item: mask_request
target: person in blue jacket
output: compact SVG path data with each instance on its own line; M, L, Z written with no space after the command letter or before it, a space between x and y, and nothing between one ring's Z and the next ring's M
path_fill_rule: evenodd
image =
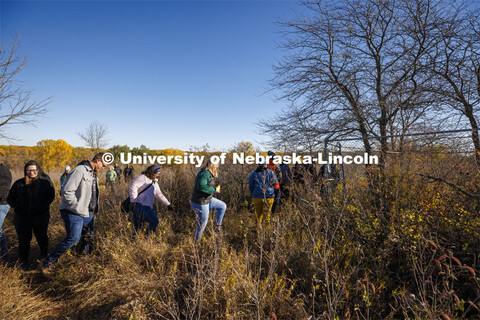
M256 213L258 222L260 225L264 219L268 226L270 222L270 213L273 205L274 199L274 187L278 182L275 174L272 170L268 169L265 164L260 164L257 168L250 176L248 182L250 191L252 192L252 198Z

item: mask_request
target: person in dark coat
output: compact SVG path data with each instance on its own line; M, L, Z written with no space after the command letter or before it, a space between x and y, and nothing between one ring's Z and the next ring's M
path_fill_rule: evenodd
M39 245L41 256L44 257L48 254L48 245L49 241L47 233L50 216L50 206L55 197L55 192L54 187L48 175L44 173L38 162L31 160L26 163L24 170L24 177L14 182L8 194L7 199L8 204L14 209L14 224L19 240L19 260L23 269L28 269L28 260L32 235L32 230Z
M135 177L135 173L134 170L133 165L128 165L124 170L123 175L124 173L124 181L129 183L133 181Z
M119 167L117 163L115 163L114 166L114 171L116 172L118 181L119 183L121 180L122 172L123 172L120 166Z

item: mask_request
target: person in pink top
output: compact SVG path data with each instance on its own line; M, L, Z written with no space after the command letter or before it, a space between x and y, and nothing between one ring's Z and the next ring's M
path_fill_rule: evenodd
M130 200L135 206L133 210L133 220L135 231L136 233L140 227L141 228L143 223L147 221L148 225L146 232L151 233L155 232L157 225L158 227L159 220L152 208L156 199L169 208L167 210L173 210L173 207L162 193L158 184L158 180L160 173L160 167L156 165L151 166L147 167L148 168L132 182L129 189Z

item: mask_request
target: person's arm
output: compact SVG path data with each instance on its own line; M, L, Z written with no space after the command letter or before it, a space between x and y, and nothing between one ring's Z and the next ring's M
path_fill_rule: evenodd
M76 197L76 192L81 182L84 177L85 170L82 166L78 166L71 172L69 177L62 188L63 192L62 194L63 198L68 205L72 210L76 209L78 202L77 195ZM73 211L76 212L78 211Z
M211 174L209 171L205 171L201 173L200 174L198 181L198 190L204 193L208 194L212 194L216 192L216 188L208 185L210 183L211 179Z
M49 205L54 201L55 197L55 189L53 184L49 178L47 186L46 201L47 206L51 206Z
M10 189L7 198L7 202L14 210L17 206L18 207L19 202L17 190L18 181L16 181Z
M156 199L166 206L170 206L170 203L166 198L161 191L159 186L158 183L155 183L154 186L155 190L154 188L155 197Z
M277 178L275 174L271 169L269 173L271 180L271 186L274 187L276 186L278 182Z
M252 173L249 178L248 183L250 192L253 192L254 188L254 173Z

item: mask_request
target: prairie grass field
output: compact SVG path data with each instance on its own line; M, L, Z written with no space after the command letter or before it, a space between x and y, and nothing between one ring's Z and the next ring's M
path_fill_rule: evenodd
M196 245L193 240L195 217L189 203L197 168L190 166L163 166L159 183L163 192L176 208L172 213L162 206L155 207L160 222L155 235L132 238L132 226L127 216L119 210L119 204L127 194L128 184L122 181L114 193L104 187L105 171L100 172L100 209L95 221L95 247L91 255L76 254L73 249L56 264L51 278L46 278L37 270L38 246L33 238L30 270L22 271L15 265L17 242L11 211L3 225L11 254L10 265L0 265L0 319L478 319L480 304L480 220L478 199L470 197L448 184L426 177L434 175L478 196L480 172L471 158L463 159L460 165L454 154L435 157L389 158L384 169L359 167L349 169L345 182L322 190L317 180L292 187L292 197L281 204L270 225L258 226L248 190L247 179L256 166L230 165L221 166L219 182L223 188L218 197L228 205L221 234L214 233L212 212L203 239ZM58 194L51 208L50 249L64 237L64 227L58 210L61 198ZM50 175L58 193L60 172L52 171ZM22 176L22 169L13 168L14 180Z

